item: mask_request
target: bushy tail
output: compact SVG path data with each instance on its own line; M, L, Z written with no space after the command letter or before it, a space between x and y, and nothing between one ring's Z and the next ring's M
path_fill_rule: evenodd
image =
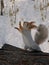
M37 31L35 35L35 41L37 44L41 44L42 43L47 39L48 35L48 30L46 26L42 24L41 23L38 27Z

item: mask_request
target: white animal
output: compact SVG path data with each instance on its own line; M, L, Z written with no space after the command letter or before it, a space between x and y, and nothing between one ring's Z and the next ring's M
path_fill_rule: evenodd
M19 22L19 28L15 27L15 29L19 30L22 34L22 36L25 46L24 48L27 50L27 49L32 50L34 49L40 51L41 50L37 43L32 39L31 33L31 29L36 28L38 27L35 25L34 26L34 22L24 22L22 27L21 22Z

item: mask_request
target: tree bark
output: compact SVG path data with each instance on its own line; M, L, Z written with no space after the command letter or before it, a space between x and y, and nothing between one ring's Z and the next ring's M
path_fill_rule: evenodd
M39 52L41 51L37 52L34 51L30 52L19 48L9 45L5 44L2 48L1 50L0 48L0 65L49 65L49 54L47 53Z

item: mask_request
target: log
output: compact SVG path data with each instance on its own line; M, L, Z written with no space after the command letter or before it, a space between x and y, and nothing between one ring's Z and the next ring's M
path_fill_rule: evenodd
M10 45L6 44L4 44L4 45L0 50L0 65L49 65L49 53L45 53L40 51L30 51L32 52L24 50Z

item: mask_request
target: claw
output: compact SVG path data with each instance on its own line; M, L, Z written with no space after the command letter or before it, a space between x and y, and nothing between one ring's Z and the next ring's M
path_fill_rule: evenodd
M32 25L33 28L37 28L37 26L36 25Z
M20 20L19 25L21 25L21 21Z
M33 24L36 22L32 21L31 20L30 25L31 27L29 28L37 28L37 26Z
M16 29L21 32L21 29L16 27L13 27Z
M36 22L32 21L31 20L30 24L34 24Z
M14 28L18 30L20 28L15 27Z
M19 23L19 27L22 31L23 30L23 26L21 24L21 20Z

